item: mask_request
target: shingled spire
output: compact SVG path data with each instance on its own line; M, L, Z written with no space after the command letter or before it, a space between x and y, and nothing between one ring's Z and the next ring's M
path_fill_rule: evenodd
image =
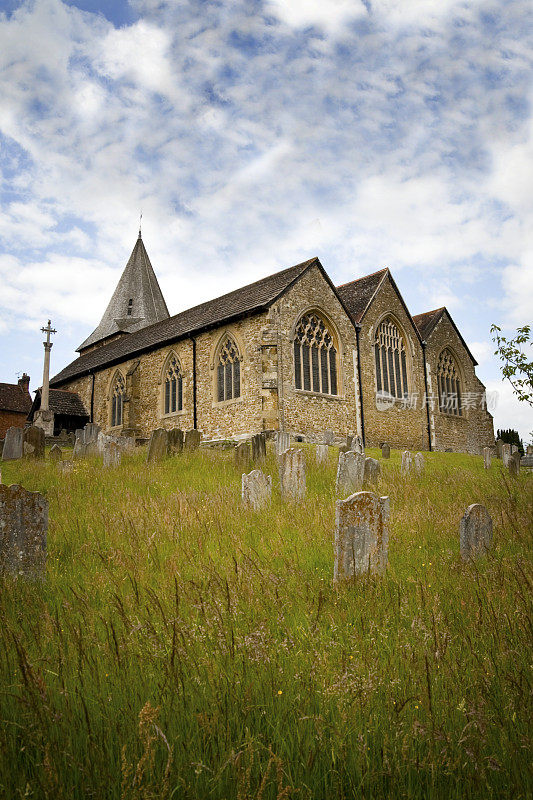
M168 318L169 313L154 271L151 264L139 230L138 239L106 310L98 326L93 332L77 349L80 354L87 349L104 343L120 334L127 334Z

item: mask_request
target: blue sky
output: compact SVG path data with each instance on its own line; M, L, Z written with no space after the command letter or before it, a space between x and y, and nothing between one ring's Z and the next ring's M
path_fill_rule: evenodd
M11 382L25 369L37 388L42 375L42 326L50 316L58 331L52 352L53 373L73 359L75 348L98 323L133 246L142 209L144 239L171 314L317 254L336 284L389 266L413 315L446 304L479 362L478 375L499 397L495 427L517 427L525 437L533 428L533 413L501 382L489 331L493 321L508 331L533 319L533 129L531 107L532 16L529 2L465 0L134 0L127 2L36 0L29 2L0 1L0 380Z

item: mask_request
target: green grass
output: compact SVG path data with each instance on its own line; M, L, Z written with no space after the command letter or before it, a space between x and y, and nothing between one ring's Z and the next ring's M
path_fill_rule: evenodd
M200 451L147 467L143 451L125 458L119 469L103 470L97 459L77 463L72 473L63 474L49 463L3 462L3 481L46 493L50 503L48 579L43 585L5 578L0 585L0 796L7 798L196 798L203 799L334 798L531 798L533 791L531 768L531 547L533 508L533 475L510 479L497 461L487 473L480 457L452 454L427 454L424 478L400 476L398 451L383 463L379 493L391 496L391 536L387 574L338 585L332 584L335 462L332 451L327 469L316 469L312 448L305 447L308 466L308 500L300 507L281 504L274 455L269 451L266 469L274 478L272 509L259 514L241 508L240 477L229 452ZM494 519L494 550L475 564L463 565L459 558L459 521L468 504L484 502Z

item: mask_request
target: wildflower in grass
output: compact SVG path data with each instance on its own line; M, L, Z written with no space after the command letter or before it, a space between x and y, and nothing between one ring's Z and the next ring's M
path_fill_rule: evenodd
M278 690L277 694L280 695L284 694L283 693L283 691L282 690Z

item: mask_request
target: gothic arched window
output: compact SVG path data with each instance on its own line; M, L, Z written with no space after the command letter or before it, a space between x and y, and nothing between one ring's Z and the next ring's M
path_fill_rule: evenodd
M124 379L121 373L117 371L112 388L111 405L111 426L113 427L122 425L123 421L123 405L125 390L125 386Z
M439 408L441 412L457 415L462 415L462 409L460 383L459 374L453 357L450 350L446 349L441 352L437 367L437 377L439 397Z
M172 354L167 362L167 366L164 377L164 415L183 410L183 378L180 363L176 356Z
M403 339L397 327L391 318L386 318L380 324L377 330L374 344L377 385L378 392L382 391L390 393L393 397L400 398L408 393L406 353Z
M294 343L295 388L307 391L333 395L337 395L338 391L337 370L337 351L333 337L324 321L316 313L306 313L299 321L296 327Z
M236 344L232 337L228 336L223 341L218 353L217 366L217 398L219 402L240 397L240 355Z

